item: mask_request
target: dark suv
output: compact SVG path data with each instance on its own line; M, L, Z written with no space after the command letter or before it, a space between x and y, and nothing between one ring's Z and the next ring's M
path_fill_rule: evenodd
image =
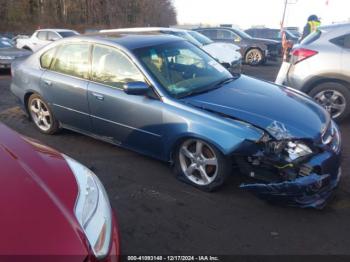
M258 38L254 38L249 35L243 31L234 28L226 27L218 27L214 28L199 28L194 30L205 35L210 38L214 41L219 42L226 42L233 43L237 45L241 48L241 53L245 63L251 65L255 65L264 64L268 59L275 60L281 56L281 43L278 41L266 39Z
M282 41L282 36L281 31L280 29L260 28L252 28L245 30L246 33L255 38L262 38L274 40L278 41ZM285 30L286 34L286 39L294 44L298 42L299 38L298 36L294 35L291 31L287 30Z

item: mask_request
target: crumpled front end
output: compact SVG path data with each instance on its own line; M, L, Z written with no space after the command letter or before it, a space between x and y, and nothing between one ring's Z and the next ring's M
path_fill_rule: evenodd
M279 140L272 140L266 137L264 141L261 141L255 145L258 149L247 157L242 154L237 158L237 164L241 172L258 181L253 183L243 184L240 187L253 193L263 199L273 203L299 207L304 208L313 208L322 209L327 203L338 184L341 176L341 140L339 130L335 123L331 122L321 136L320 141L300 140L296 141L292 139L286 131L287 136L280 135Z

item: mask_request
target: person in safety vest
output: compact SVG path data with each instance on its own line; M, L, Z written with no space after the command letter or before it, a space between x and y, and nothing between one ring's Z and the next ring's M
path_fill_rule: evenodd
M307 23L304 28L302 38L301 36L301 40L302 40L310 34L316 31L321 24L320 20L319 19L316 15L313 15L309 16Z

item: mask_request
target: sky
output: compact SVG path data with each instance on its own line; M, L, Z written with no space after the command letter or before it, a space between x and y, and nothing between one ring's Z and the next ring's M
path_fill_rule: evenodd
M178 24L206 24L211 25L228 24L232 24L241 28L246 29L252 26L264 26L272 28L279 28L282 17L285 0L173 0L176 9L178 14ZM308 15L315 14L320 17L323 25L338 22L350 21L350 0L288 0L287 13L286 15L285 26L297 26L301 28L305 25Z

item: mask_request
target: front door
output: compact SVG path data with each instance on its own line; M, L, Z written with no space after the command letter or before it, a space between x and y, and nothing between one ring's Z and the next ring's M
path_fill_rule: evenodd
M145 81L144 76L127 56L117 49L105 46L96 45L93 50L91 81L88 86L88 98L93 129L93 132L107 140L133 149L134 150L157 157L162 153L162 108L163 104L159 99L146 96L130 95L126 94L123 89L123 85L128 82L141 81Z

